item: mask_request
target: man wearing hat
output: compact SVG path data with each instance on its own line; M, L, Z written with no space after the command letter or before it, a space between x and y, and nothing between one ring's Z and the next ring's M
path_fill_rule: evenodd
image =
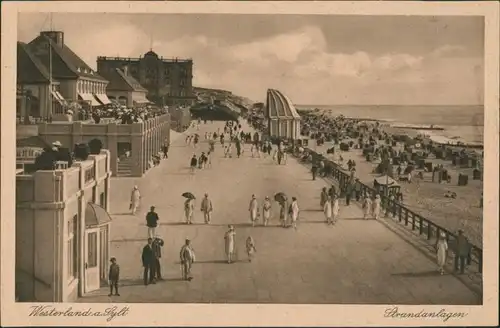
M462 229L458 230L458 235L455 242L455 256L454 267L455 271L461 270L459 272L464 275L466 262L470 255L470 246L469 242Z
M164 241L159 236L155 236L152 243L152 247L154 258L154 273L155 279L160 280L162 280L161 269L161 265L160 261L161 257L161 249L164 245Z
M154 272L155 266L155 258L152 245L153 241L153 239L152 238L148 238L148 244L144 246L142 253L142 262L144 270L144 274L143 277L144 281L144 285L148 285L150 283L154 284L155 282L154 278L155 276Z
M213 210L212 201L208 198L208 194L206 192L205 195L201 203L201 211L203 211L205 224L210 224L211 220L211 214Z
M194 263L195 259L195 254L193 249L191 245L191 241L190 240L186 238L185 243L181 248L180 253L180 258L182 273L182 279L184 280L188 280L188 281L192 280L192 277L190 276L192 264Z
M155 206L151 206L150 208L150 212L147 213L146 218L146 224L148 228L148 235L150 239L154 238L156 234L155 231L157 227L159 219L158 215L155 211Z

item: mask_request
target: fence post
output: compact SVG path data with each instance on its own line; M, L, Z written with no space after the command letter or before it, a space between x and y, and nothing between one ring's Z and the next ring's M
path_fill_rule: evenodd
M405 226L409 225L408 224L408 219L409 215L408 214L408 210L406 210L405 213ZM402 208L400 206L400 212Z
M412 215L412 230L415 230L416 227L415 222L415 216L413 212ZM408 217L409 213L407 210L407 215Z
M419 233L420 235L423 234L423 218L420 216L418 216L419 222Z
M430 222L428 220L427 223L427 239L430 240L432 235L432 227Z

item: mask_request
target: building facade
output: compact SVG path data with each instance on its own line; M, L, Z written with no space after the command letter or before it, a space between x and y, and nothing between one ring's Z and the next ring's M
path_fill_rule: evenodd
M48 171L37 171L31 174L24 173L22 169L16 170L16 296L20 301L34 302L70 302L81 296L98 289L106 284L109 261L111 219L108 213L110 196L110 155L108 150L102 150L100 154L92 155L85 161L76 162L68 168L67 163L59 162L56 170Z
M291 100L285 95L279 91L274 89L268 89L267 94L265 113L268 123L268 133L270 137L283 138L295 140L300 139L300 122L301 118Z
M109 82L106 88L107 95L110 100L114 100L123 106L140 108L141 107L146 106L151 103L147 98L147 94L148 90L141 86L137 80L129 74L128 67L124 67L122 70L118 68L110 70L106 70L99 73L106 78Z
M160 57L153 51L149 51L143 57L137 58L109 57L98 57L97 62L98 72L104 75L108 72L117 69L124 69L148 91L148 99L160 106L169 105L192 105L196 99L193 93L193 87L192 83L193 73L193 61L190 59L167 59Z
M92 69L64 43L64 33L61 31L42 31L39 36L27 44L27 48L44 68L47 73L51 78L55 85L55 91L66 101L70 103L75 102L79 103L84 107L89 108L109 104L110 102L106 95L106 88L108 81ZM56 120L61 117L64 121L65 115L64 108L45 106L40 111L40 117L51 117ZM29 69L21 67L21 71Z

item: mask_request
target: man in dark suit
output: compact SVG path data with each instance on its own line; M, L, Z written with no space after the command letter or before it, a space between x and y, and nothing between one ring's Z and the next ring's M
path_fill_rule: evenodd
M142 262L144 269L144 284L147 285L150 283L155 283L154 278L155 258L152 243L153 243L153 239L152 238L148 238L148 244L143 248L142 255Z
M161 248L163 247L164 243L164 241L159 237L157 236L153 239L152 246L154 257L154 274L156 279L158 280L162 280L161 269L161 265L160 261L161 257Z

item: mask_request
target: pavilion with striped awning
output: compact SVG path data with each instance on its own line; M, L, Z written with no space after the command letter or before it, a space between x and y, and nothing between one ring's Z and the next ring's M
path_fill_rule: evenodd
M300 138L300 122L301 118L291 100L285 95L279 91L274 89L268 89L267 93L266 108L266 117L268 120L268 132L270 137L274 137L285 138L295 140Z

